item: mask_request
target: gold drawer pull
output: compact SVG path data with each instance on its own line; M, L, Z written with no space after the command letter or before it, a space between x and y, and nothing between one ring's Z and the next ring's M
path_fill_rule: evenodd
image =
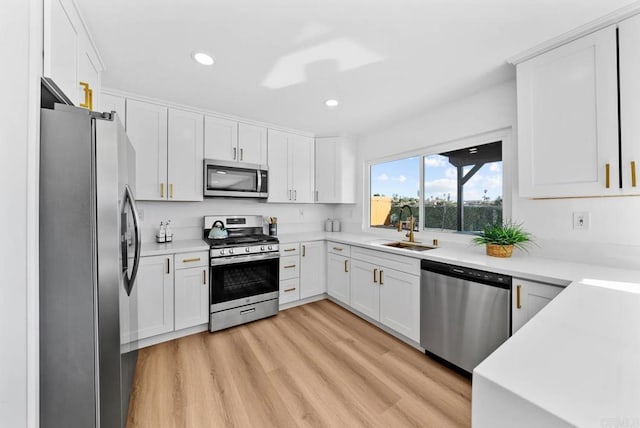
M285 294L287 292L290 292L296 290L296 287L292 287L294 288L289 288L284 290Z
M304 245L302 245L302 256L305 257L306 255L306 246Z
M635 161L631 161L631 183L632 187L636 187L637 183L636 176L636 166Z
M516 307L517 309L521 309L521 287L522 287L521 285L517 285L516 290Z
M382 270L380 270L379 280L381 287L384 283L384 279L383 275L384 271Z
M203 285L206 285L206 270L203 270Z
M377 283L377 273L378 269L377 268L373 270L373 282L376 283Z
M343 251L343 248L335 247L333 247L333 250L338 251Z
M284 266L284 269L288 269L295 268L296 266L295 264L293 265Z
M174 188L173 184L169 184L169 196L170 198L174 198Z
M164 182L160 183L160 186L161 198L164 198Z
M348 264L347 266L348 260L345 260L344 263L344 272L349 272L348 269Z
M183 263L198 262L202 259L199 257L196 258L183 259L182 261Z
M606 163L605 168L605 186L607 189L610 188L610 164L608 163Z
M288 248L283 250L285 251L283 252L289 252L294 251L297 249L295 248Z

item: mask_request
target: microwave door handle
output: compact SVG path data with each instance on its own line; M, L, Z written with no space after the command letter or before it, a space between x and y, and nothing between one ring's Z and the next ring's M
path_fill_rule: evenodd
M261 171L259 168L256 172L257 176L257 187L256 191L259 192L263 191L262 190L262 176Z

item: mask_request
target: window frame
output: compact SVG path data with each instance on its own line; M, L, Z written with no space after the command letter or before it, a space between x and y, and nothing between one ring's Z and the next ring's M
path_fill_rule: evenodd
M364 177L363 208L363 230L373 233L384 231L395 231L390 228L371 227L371 169L373 164L395 161L416 156L420 156L419 169L420 184L419 193L419 215L420 219L418 233L442 234L448 237L459 236L466 238L473 232L442 229L436 228L424 228L424 158L428 156L494 142L501 141L502 157L502 197L503 201L502 212L503 220L511 219L512 210L512 167L515 161L515 153L512 140L512 128L509 127L431 145L413 150L366 160L364 167Z

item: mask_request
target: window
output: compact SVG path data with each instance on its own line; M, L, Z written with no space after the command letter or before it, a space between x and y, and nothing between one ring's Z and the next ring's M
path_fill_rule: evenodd
M419 229L419 203L420 181L420 156L416 156L382 163L372 164L370 172L371 181L370 222L371 227L386 228L395 228L399 220L407 220L413 214L415 221L414 230ZM407 204L411 209L401 209Z
M399 221L405 221L413 214L415 222L414 230L433 229L467 232L481 231L486 225L501 223L503 218L503 205L502 141L433 154L426 154L385 162L371 164L370 173L370 226L378 228L396 228ZM421 169L424 175L420 180Z

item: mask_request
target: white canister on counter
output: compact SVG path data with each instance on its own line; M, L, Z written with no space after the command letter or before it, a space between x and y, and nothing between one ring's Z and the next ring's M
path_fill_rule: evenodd
M325 224L324 228L326 232L332 232L333 230L333 222L331 219L327 219L325 222Z
M332 222L332 231L335 232L340 232L341 227L340 220L336 219L335 218Z

